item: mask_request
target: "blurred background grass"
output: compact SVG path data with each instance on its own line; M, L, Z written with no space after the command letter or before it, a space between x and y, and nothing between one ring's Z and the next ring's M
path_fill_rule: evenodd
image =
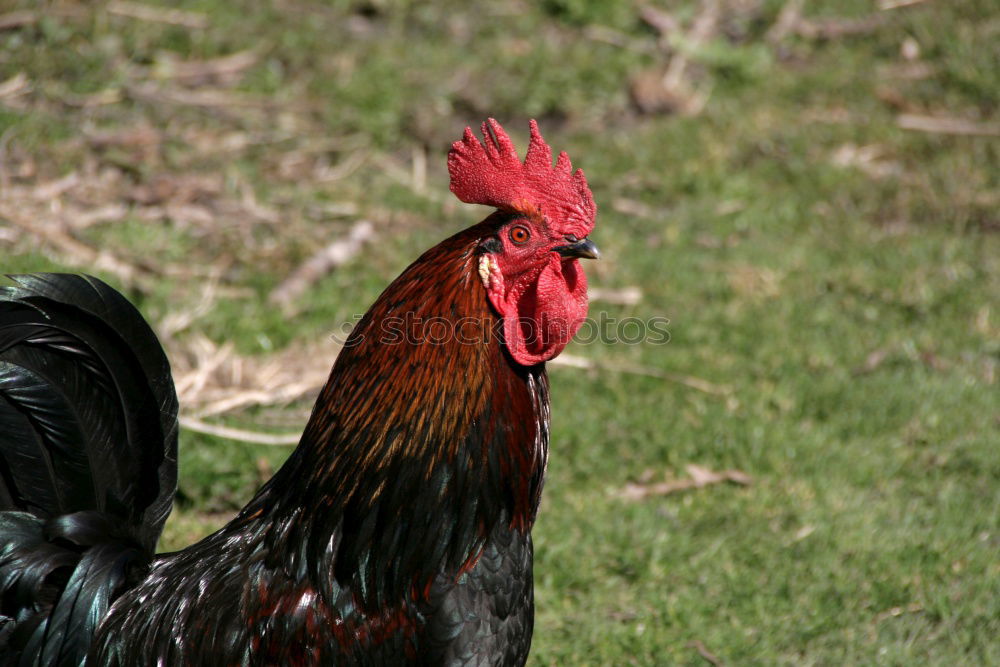
M340 1L8 2L0 16L0 270L87 270L123 290L156 323L176 370L186 422L280 437L300 429L337 348L330 335L361 312L418 253L485 214L451 199L443 155L465 126L496 116L524 150L527 118L537 118L547 139L585 169L601 210L594 237L606 259L587 267L595 293L592 315L670 319L669 345L573 345L567 351L593 368L552 367L553 441L548 484L537 529L535 664L1000 664L1000 419L997 368L1000 357L1000 15L989 1L713 0L650 3L550 0L537 3ZM182 430L180 495L161 547L178 549L225 522L287 455L291 446L255 444ZM268 298L307 258L358 230L360 220L372 223L373 241L350 245L347 259L290 298ZM689 464L748 473L750 486L721 485L634 501L620 497L623 487L686 478Z

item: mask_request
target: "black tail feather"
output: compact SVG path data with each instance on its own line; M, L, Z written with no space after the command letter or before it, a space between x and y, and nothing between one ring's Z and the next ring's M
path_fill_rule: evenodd
M113 601L146 571L176 491L177 401L167 360L153 331L134 307L116 291L95 278L61 274L11 276L18 285L0 288L0 663L28 665L81 665L93 636Z
M0 289L0 429L0 502L8 503L0 509L24 510L45 517L92 509L107 512L133 528L135 538L151 552L169 512L176 487L177 402L168 363L155 334L135 308L116 291L95 278L62 274L32 274L12 277L19 285Z
M128 528L99 512L82 512L45 521L25 512L2 512L0 516L0 654L4 664L40 666L82 664L95 632L114 600L147 570L151 555L127 535Z

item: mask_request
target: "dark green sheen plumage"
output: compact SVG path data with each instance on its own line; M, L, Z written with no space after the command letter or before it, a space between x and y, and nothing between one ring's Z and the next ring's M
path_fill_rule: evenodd
M172 502L176 486L177 402L167 360L152 330L128 300L102 282L89 277L55 274L12 276L16 285L0 288L0 655L2 664L59 665L80 664L113 599L144 574Z

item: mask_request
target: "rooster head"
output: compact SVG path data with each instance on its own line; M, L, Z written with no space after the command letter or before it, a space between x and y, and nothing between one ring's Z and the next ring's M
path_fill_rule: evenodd
M454 143L448 157L452 191L463 202L490 205L499 210L487 219L489 232L478 244L478 273L492 305L503 319L504 341L513 359L521 365L533 365L553 358L566 346L586 318L588 306L586 278L578 259L599 257L597 247L587 238L595 223L596 207L582 170L573 171L568 154L561 152L553 168L551 149L543 139L534 120L530 121L530 143L522 164L511 141L500 125L492 118L482 124L483 142L479 141L470 128L466 128L463 139Z

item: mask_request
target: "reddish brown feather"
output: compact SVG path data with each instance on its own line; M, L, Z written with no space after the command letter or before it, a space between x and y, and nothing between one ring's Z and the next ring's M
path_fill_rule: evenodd
M336 364L319 400L328 408L315 416L303 436L319 444L332 441L331 425L321 418L338 414L338 429L369 432L371 439L384 444L383 450L372 449L364 462L365 467L380 465L375 455L441 456L454 457L455 448L433 451L439 443L457 443L475 415L481 413L486 396L485 387L492 364L485 346L414 344L407 341L385 344L387 333L379 328L391 317L424 321L453 311L492 325L496 319L485 298L484 290L475 276L473 250L477 235L465 233L444 242L423 255L383 293L356 328L344 358L365 363ZM398 436L389 441L388 434L396 425L425 434L421 437ZM446 394L454 398L442 407L431 403ZM331 467L338 465L336 456L328 460ZM388 369L398 369L398 373L389 376ZM443 263L448 270L439 270Z
M477 273L477 245L506 219L497 214L428 250L384 291L352 334L317 401L299 447L313 452L318 468L310 472L328 496L344 498L363 493L371 505L386 488L364 487L365 481L378 478L374 473L405 458L428 481L441 465L472 467L491 456L498 457L504 483L517 488L509 488L514 505L510 522L521 531L530 530L537 505L544 454L536 449L540 424L523 380L502 344L500 319L490 304ZM466 317L486 339L479 344L460 344L453 340L440 345L402 341L386 345L382 327L388 318L409 316L420 322L439 317L452 323ZM463 447L474 427L479 433L476 452ZM356 447L345 441L344 433L365 434ZM489 452L499 434L507 444L504 452ZM482 539L492 526L478 526ZM469 457L468 464L455 460L457 456ZM336 474L351 469L351 475Z

